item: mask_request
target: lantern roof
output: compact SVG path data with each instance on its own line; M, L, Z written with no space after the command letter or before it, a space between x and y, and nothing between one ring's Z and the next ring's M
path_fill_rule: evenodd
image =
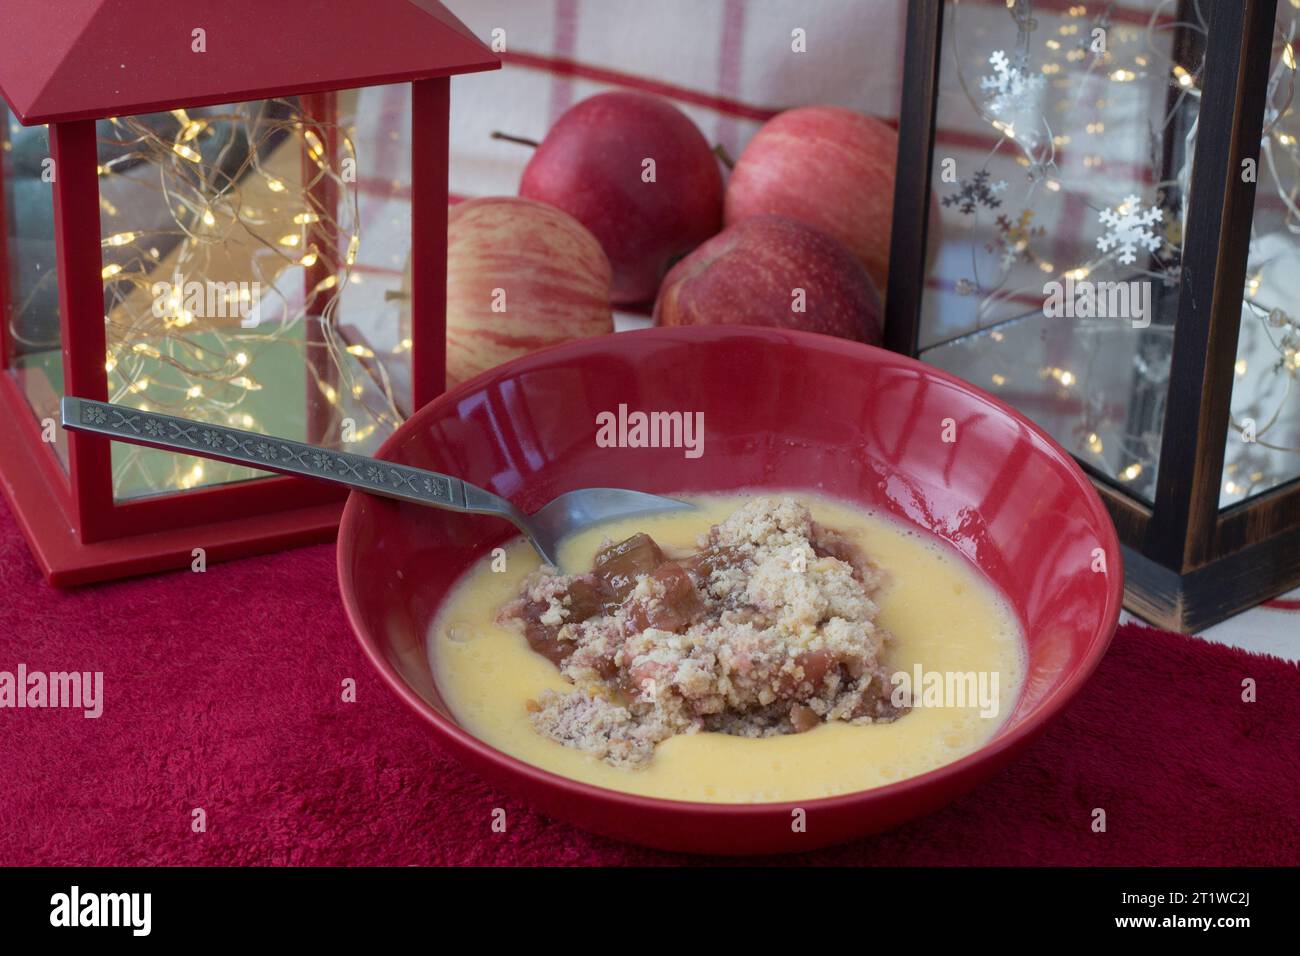
M369 0L326 4L315 0L211 0L145 4L137 0L5 0L0 6L0 93L24 125L157 112L173 108L234 103L277 96L396 83L499 68L501 61L437 0ZM204 52L197 52L196 30L201 30Z

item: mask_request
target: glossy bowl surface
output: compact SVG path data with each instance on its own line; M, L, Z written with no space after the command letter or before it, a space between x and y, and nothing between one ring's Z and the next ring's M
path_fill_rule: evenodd
M476 559L514 533L499 519L449 513L353 492L346 506L337 543L342 599L361 646L393 691L424 719L437 739L477 772L553 816L611 836L663 848L696 852L757 853L804 850L883 830L941 807L1005 766L1079 690L1106 650L1118 618L1122 593L1121 555L1112 522L1089 481L1064 450L1011 407L940 370L884 350L809 333L730 326L656 329L616 334L547 349L491 370L420 409L381 448L381 457L459 476L503 495L530 513L560 493L585 486L615 486L668 494L802 488L869 507L926 529L953 545L1011 600L1026 635L1029 665L1024 690L1010 718L981 750L928 773L879 788L795 804L704 804L628 795L574 781L523 763L478 740L458 725L434 681L426 656L426 634L448 590ZM597 447L597 413L616 412L622 403L630 410L704 412L704 454L690 459L679 449ZM807 832L792 832L792 812L797 806L807 812Z

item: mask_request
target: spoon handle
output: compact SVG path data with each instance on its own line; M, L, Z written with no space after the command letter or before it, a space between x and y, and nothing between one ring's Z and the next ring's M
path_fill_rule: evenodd
M458 511L507 515L515 510L504 499L455 477L354 454L255 433L87 399L64 397L60 403L63 427L102 435L120 441L252 467L260 470L315 479L381 496Z

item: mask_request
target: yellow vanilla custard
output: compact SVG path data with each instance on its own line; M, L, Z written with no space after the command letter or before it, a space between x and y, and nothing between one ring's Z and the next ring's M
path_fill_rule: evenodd
M803 733L749 738L714 732L683 733L658 742L650 761L635 768L616 766L538 733L528 707L549 689L564 694L574 690L554 663L533 650L520 630L498 622L499 611L519 594L521 581L541 563L529 545L520 538L477 563L457 584L431 627L428 652L438 686L457 721L477 738L519 759L562 776L609 789L669 799L724 803L779 802L820 798L872 788L921 774L978 750L1014 710L1025 672L1024 640L1014 614L1002 596L951 547L894 520L806 492L784 492L809 509L815 521L844 535L884 573L874 599L880 610L875 622L892 634L883 656L892 684L907 696L912 709L893 721L867 724L829 721ZM645 532L668 551L694 551L699 537L755 496L690 497L697 509L602 524L561 544L560 561L564 569L588 570L602 544Z

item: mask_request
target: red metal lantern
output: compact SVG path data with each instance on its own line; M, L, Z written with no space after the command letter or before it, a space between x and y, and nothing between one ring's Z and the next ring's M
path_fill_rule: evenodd
M54 427L59 395L84 396L368 452L406 414L444 390L449 76L500 67L499 60L435 0L389 0L328 6L297 0L145 5L119 0L86 0L77 12L35 0L10 0L0 14L0 92L8 105L0 131L0 479L40 566L52 584L68 585L192 564L198 548L210 561L331 538L341 509L340 493L301 480L156 456Z

